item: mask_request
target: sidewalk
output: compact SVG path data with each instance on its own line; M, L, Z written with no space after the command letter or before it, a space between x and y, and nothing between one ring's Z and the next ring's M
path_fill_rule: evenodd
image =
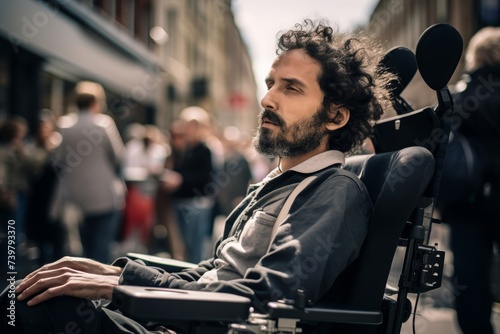
M455 319L455 311L450 308L437 308L422 306L424 307L418 307L417 312L417 316L415 319L415 333L420 334L462 334ZM494 311L492 317L495 332L500 334L500 303L494 307ZM413 316L402 326L401 334L413 334Z

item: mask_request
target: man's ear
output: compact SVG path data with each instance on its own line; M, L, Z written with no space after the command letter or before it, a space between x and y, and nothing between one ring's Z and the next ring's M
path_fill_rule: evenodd
M350 110L344 106L337 106L333 105L330 107L329 116L330 121L326 124L326 128L331 131L336 130L344 126L348 122L350 115Z

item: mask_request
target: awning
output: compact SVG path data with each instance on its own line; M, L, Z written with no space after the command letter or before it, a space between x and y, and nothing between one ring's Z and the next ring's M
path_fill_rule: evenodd
M50 65L74 77L98 81L108 88L125 97L129 97L143 103L153 103L156 99L163 70L159 64L159 61L142 45L131 37L115 28L110 23L97 19L90 9L71 1L60 1L57 6L33 0L18 0L14 1L0 1L0 32L10 43L15 52L20 48L24 48L44 58Z

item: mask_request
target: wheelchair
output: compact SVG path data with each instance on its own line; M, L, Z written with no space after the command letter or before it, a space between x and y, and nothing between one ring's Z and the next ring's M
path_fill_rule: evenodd
M424 31L418 42L415 55L417 66L424 80L437 94L438 105L402 114L376 123L372 139L377 153L347 157L345 168L357 174L366 187L373 205L373 212L368 233L358 258L339 275L326 295L312 306L307 300L304 291L298 290L293 300L281 300L268 303L266 314L255 312L251 307L250 299L238 296L222 293L126 286L115 287L112 301L124 314L140 320L164 323L184 324L180 328L189 333L372 333L400 333L402 324L410 318L413 308L407 294L418 294L439 288L441 284L445 253L429 243L432 224L440 222L433 218L434 203L437 197L450 126L449 120L453 110L453 103L447 85L460 59L463 45L461 36L451 25L435 24ZM193 265L187 263L137 254L127 254L132 258L174 272ZM398 247L406 249L397 289L389 288L387 283L394 256ZM423 122L416 128L412 124L417 119Z

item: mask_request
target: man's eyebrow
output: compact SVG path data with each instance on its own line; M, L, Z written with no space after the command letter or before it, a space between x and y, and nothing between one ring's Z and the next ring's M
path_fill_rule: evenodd
M282 78L280 79L291 84L295 84L302 87L306 87L307 85L302 81L296 78Z
M285 81L286 82L290 84L295 84L302 87L306 87L307 85L302 81L296 78L280 78L279 80ZM265 82L266 84L271 83L276 81L274 79L270 77L266 77L265 80Z

